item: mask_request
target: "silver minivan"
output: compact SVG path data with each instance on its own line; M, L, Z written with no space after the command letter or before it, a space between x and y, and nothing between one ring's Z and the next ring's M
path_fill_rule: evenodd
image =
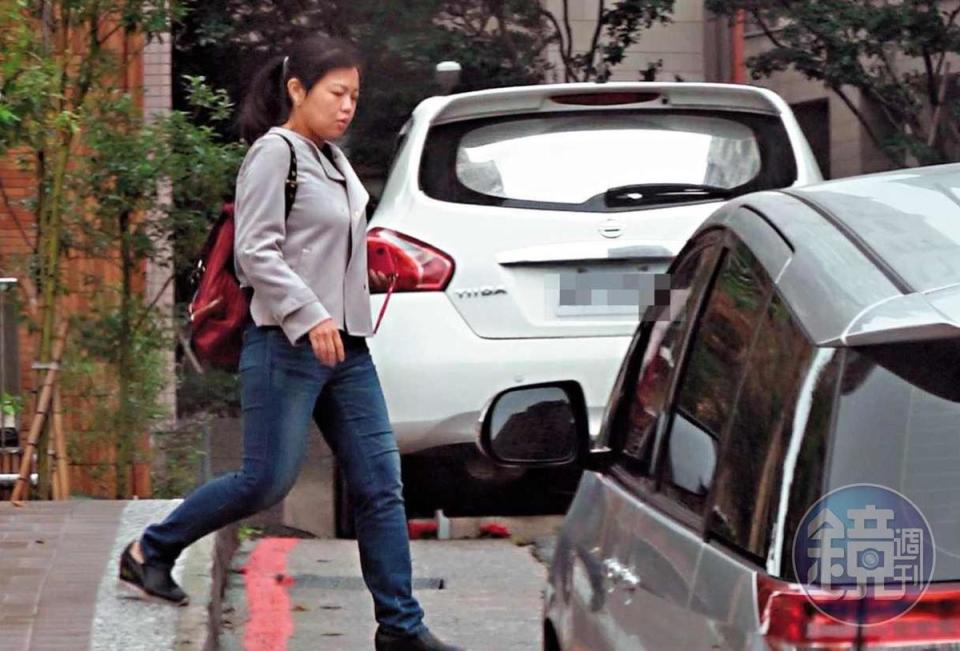
M512 388L494 398L481 419L481 448L498 463L517 466L579 465L585 472L558 539L545 597L543 648L547 651L653 649L957 649L960 637L960 164L888 173L742 197L726 205L705 222L670 267L670 289L644 315L616 381L598 440L590 440L583 394L573 381ZM848 593L840 602L796 568L797 543L812 507L850 485L894 491L923 514L934 557L921 585L885 601L868 592Z

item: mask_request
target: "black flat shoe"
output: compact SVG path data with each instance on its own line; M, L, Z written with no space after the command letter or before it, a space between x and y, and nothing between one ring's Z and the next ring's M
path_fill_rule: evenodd
M375 638L375 651L464 651L462 648L446 644L437 639L429 630L425 629L418 635L410 636L402 636L387 632L378 627Z
M133 544L132 542L124 549L119 562L119 581L125 587L139 594L143 597L154 598L163 602L180 606L186 605L189 601L188 595L180 588L171 576L172 567L163 565L140 563L134 558L131 551Z

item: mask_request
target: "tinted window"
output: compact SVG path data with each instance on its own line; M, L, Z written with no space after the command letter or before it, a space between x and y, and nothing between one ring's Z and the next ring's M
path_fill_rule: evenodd
M785 458L782 484L786 493L787 506L785 514L779 507L773 535L777 538L770 545L772 555L779 555L772 564L780 570L780 575L791 581L795 580L791 558L793 541L801 520L806 512L822 494L825 483L832 420L843 359L843 351L829 348L816 351L797 402L791 439ZM808 387L811 383L813 387L808 398Z
M464 203L593 211L631 210L650 205L715 199L754 190L787 186L796 179L796 165L787 135L779 118L739 113L680 111L607 111L541 113L460 122L434 127L428 136L419 177L422 189L433 198ZM608 193L610 189L640 185L649 187L630 192ZM685 191L654 189L665 184L692 186ZM694 190L697 185L717 189L720 194Z
M726 254L691 342L685 369L676 393L674 421L667 442L667 450L663 466L663 490L694 511L701 512L712 480L713 462L723 429L732 411L754 333L772 287L756 260L742 244L738 245ZM698 478L693 484L687 480L692 477Z
M664 490L673 495L682 503L694 510L699 512L712 484L716 463L718 439L699 424L691 420L683 412L676 412L671 427L664 475L669 483Z
M960 580L960 411L960 338L928 342L865 347L847 351L831 451L827 490L855 483L877 484L897 490L914 502L929 522L937 546L934 580Z
M816 384L816 373L810 374L815 351L795 323L779 297L774 297L764 315L748 364L722 454L718 473L710 529L719 537L759 557L766 556L780 500L786 458L796 456L791 447L801 442L809 414L810 396Z
M670 307L654 306L644 315L648 323L643 326L649 329L646 348L642 352L642 356L627 368L626 373L630 375L624 382L623 408L617 418L617 428L623 432L623 453L632 471L645 475L650 473L658 420L663 411L669 388L679 364L681 349L692 316L709 281L718 253L718 246L693 251L678 262L671 273L671 288Z

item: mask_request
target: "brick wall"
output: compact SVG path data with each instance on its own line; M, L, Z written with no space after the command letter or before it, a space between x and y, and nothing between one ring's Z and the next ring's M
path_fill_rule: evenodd
M24 152L11 152L0 158L0 275L15 277L28 282L19 272L24 268L23 259L34 247L35 219L21 201L34 195L33 160L24 159ZM146 45L139 36L127 37L120 32L107 43L108 48L126 55L129 64L118 75L117 83L134 92L139 105L151 116L169 109L171 104L170 53L169 38ZM71 462L71 481L73 490L92 495L113 496L115 479L109 472L104 475L93 471L98 463L115 459L109 444L87 444ZM89 295L84 286L84 279L91 276L119 283L119 271L106 261L72 257L62 261L71 294L62 301L64 314L80 312L89 308ZM39 380L32 369L35 354L35 337L24 324L19 330L20 376L22 391L29 396L36 388ZM98 396L81 397L74 395L64 395L68 441L89 427L84 418L98 401ZM135 280L135 288L153 297L162 287L169 270L145 267ZM132 472L138 496L147 497L151 492L148 464L139 464ZM28 428L32 406L28 400L20 430ZM172 288L160 303L172 310ZM168 404L173 407L173 375L166 395ZM141 444L145 449L149 445L146 435Z

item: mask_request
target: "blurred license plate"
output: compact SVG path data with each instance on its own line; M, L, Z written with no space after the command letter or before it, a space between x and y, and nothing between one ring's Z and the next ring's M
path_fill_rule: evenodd
M655 302L657 290L669 290L669 284L665 272L667 264L649 266L648 271L622 270L563 270L554 276L556 286L547 288L547 295L554 299L555 315L559 317L584 316L629 316L639 319L642 310Z

